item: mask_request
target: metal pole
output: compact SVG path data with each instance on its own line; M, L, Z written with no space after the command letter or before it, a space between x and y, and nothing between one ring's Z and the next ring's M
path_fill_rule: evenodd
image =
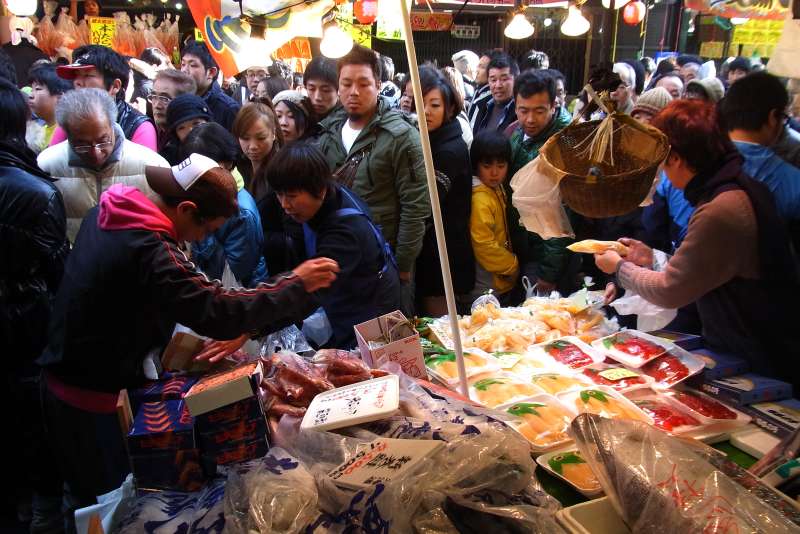
M400 2L404 26L404 35L409 69L419 121L420 136L428 185L438 250L439 254L452 337L455 351L461 392L465 397L469 398L467 382L454 293L451 279L449 258L447 252L440 206L430 143L427 126L424 115L423 97L419 75L416 54L410 20L410 10L406 0L397 0Z

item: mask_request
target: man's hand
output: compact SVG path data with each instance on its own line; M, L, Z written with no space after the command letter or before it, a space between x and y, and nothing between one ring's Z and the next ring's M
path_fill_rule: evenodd
M653 249L642 242L631 238L620 238L618 241L628 247L628 252L625 256L625 260L629 261L641 267L652 269L653 263Z
M617 288L614 282L609 282L606 286L603 297L604 297L603 305L607 305L616 299L617 295Z
M535 287L537 295L544 296L549 296L551 292L556 291L556 284L552 282L548 282L540 278L536 282Z
M601 254L595 254L594 256L597 267L606 274L615 274L618 266L623 260L617 252L609 250Z
M306 291L310 293L314 292L320 289L330 287L335 280L336 276L339 271L339 266L335 261L328 258L314 258L303 263L294 269L293 271L303 282Z
M245 344L248 338L246 334L232 340L220 341L208 340L200 353L194 357L194 361L202 361L207 360L212 363L216 363L218 361L235 352Z
M407 283L411 281L411 272L399 272L399 280L402 282Z

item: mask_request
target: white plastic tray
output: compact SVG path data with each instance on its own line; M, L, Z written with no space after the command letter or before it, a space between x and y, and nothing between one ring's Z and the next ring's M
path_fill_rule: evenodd
M586 393L590 396L594 395L594 392L598 392L623 405L627 413L631 414L636 420L652 425L653 421L651 417L642 411L621 394L605 386L595 386L558 395L558 399L563 403L570 407L574 407L578 413L594 413L584 409L583 403L578 404L576 401L582 394Z
M301 429L327 430L345 427L386 418L397 412L399 408L399 380L398 375L390 375L330 390L317 395L312 401L301 423Z
M654 382L652 378L644 374L640 370L630 369L617 363L608 363L600 362L584 367L578 371L583 375L598 386L602 385L624 394L638 390L646 389L649 390ZM632 384L625 387L620 386L620 382L614 382L614 379L604 377L613 382L614 385L609 384L597 383L593 377L586 374L588 370L596 370L599 372L611 371L616 369L621 373L628 374L632 373L639 376L643 381L642 383Z
M555 340L537 344L535 346L540 348L543 354L555 362L568 368L579 371L580 369L593 363L599 363L605 361L605 355L600 352L577 337L571 336L566 336ZM560 341L568 342L576 346L588 356L591 358L592 362L576 367L559 361L548 353L546 347L551 344Z
M707 425L717 425L728 429L737 428L745 425L750 422L751 417L737 410L731 406L703 393L693 390L667 391L663 397L680 409L686 412ZM698 397L709 402L721 404L726 408L735 414L736 418L714 418L703 415L685 404L675 397L679 394L686 394Z
M562 410L566 415L565 419L560 420L558 425L553 424L551 427L561 427L555 430L563 433L563 439L551 442L546 445L537 445L527 438L524 433L520 431L521 427L526 424L523 416L518 417L513 420L506 422L510 427L518 432L529 441L532 450L535 454L539 454L563 447L572 440L566 433L572 419L577 415L575 410L562 404L557 398L551 395L543 394L539 394L516 402L496 407L497 410L514 415L513 410L518 407L524 407L525 404L542 404Z
M603 497L556 511L556 520L569 532L575 534L630 534L631 530L627 526L619 515L608 497Z
M672 388L690 377L702 372L705 367L705 362L700 358L680 347L674 346L664 355L649 361L648 363L641 367L642 372L646 372L647 368L658 364L658 362L668 357L675 357L688 369L688 375L678 380L670 381L656 381L653 377L653 388L662 390Z
M547 453L539 456L536 460L539 465L549 473L563 481L571 486L588 498L593 499L603 495L603 491L598 482L597 487L583 487L579 486L554 470L550 465L550 460L555 457L566 454L575 454L580 455L580 451L574 448L565 448Z
M629 367L638 369L648 362L653 360L676 346L665 339L656 337L636 330L623 330L616 333L594 341L591 345L597 350L615 360ZM619 334L626 334L637 337L643 340L659 346L663 348L664 352L648 359L637 358L615 349L613 346L609 347L605 347L605 341Z

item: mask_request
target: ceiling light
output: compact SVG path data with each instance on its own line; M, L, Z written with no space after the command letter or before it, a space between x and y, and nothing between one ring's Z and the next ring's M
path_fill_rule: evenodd
M353 41L352 36L345 32L334 22L327 24L324 30L323 37L320 43L320 51L324 56L335 59L342 57L348 53L353 48Z
M543 24L546 27L548 27L552 25L552 19L548 17L544 19Z
M561 25L561 32L568 36L578 36L587 32L590 28L590 23L582 14L579 8L571 4L568 9L568 16Z
M514 16L511 21L506 27L504 31L505 36L510 39L524 39L530 37L534 32L534 28L530 23L522 12L518 12Z
M178 10L182 10L184 6L183 5L182 3L176 3L174 7Z
M609 9L613 1L613 9L619 9L626 5L631 0L602 0L602 4L605 9Z

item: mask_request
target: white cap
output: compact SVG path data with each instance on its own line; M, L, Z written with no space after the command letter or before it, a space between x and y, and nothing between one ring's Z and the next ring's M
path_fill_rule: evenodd
M201 154L193 153L183 161L170 168L147 166L145 172L148 183L153 190L160 195L170 197L182 197L194 184L200 178L209 170L220 166L214 160Z

